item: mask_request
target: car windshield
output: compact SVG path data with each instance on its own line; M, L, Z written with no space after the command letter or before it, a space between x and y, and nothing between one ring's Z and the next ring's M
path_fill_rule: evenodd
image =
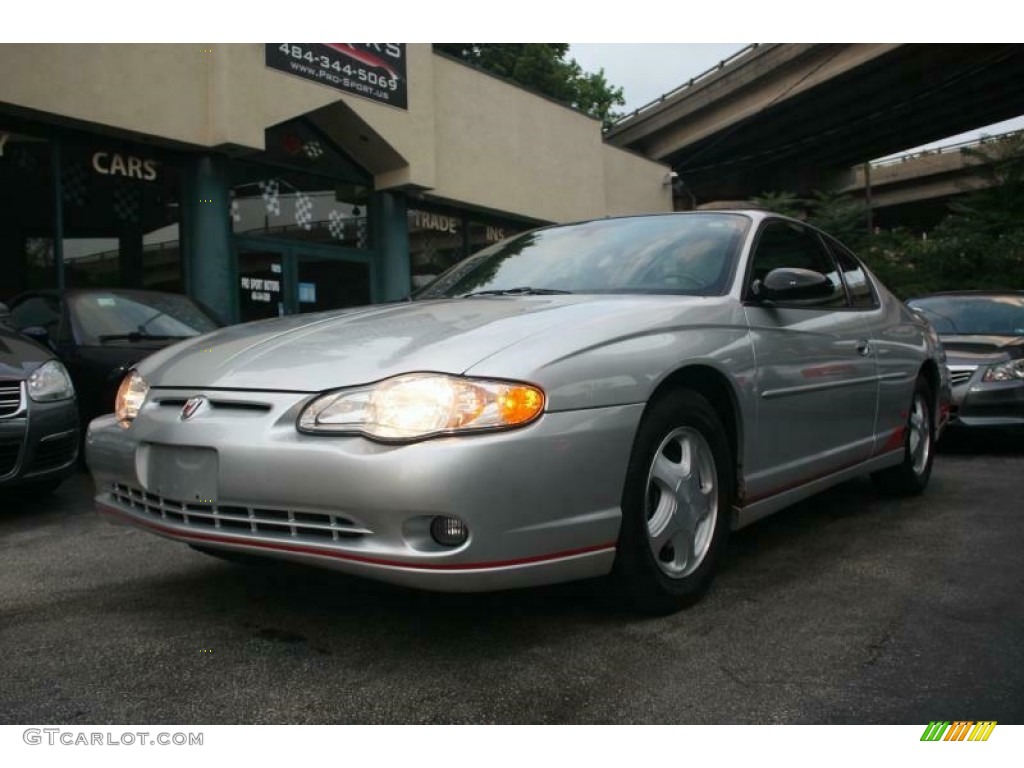
M417 300L484 295L521 295L555 293L651 293L717 295L724 293L750 220L741 214L696 213L599 220L535 230L493 245L457 264L412 297Z
M940 296L918 299L908 302L910 306L922 312L941 335L989 335L1024 336L1024 296L1004 295L979 296Z
M117 341L170 340L194 337L214 330L220 325L188 297L171 294L125 294L99 292L74 294L69 297L69 309L81 336L81 344L94 345Z

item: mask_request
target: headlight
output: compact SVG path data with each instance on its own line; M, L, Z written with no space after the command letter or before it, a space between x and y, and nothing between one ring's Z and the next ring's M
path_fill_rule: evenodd
M148 385L136 371L132 370L122 380L115 399L115 414L120 425L124 428L128 428L136 417L144 402L149 389Z
M66 369L59 361L51 360L38 367L28 378L27 385L29 395L33 401L52 401L68 399L74 396L75 392L69 375Z
M991 366L985 373L983 377L983 382L995 382L1018 381L1024 380L1024 359L1020 359Z
M542 412L545 402L544 393L537 387L514 382L477 380L436 374L423 373L398 376L368 387L324 394L308 405L300 415L298 425L300 431L315 433L359 433L374 438L397 441L422 439L431 436L519 426L530 422Z

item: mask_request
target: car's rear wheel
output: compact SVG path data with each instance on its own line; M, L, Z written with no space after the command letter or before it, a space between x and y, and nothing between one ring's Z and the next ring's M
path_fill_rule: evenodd
M685 607L700 598L708 588L728 534L733 488L733 461L724 429L713 407L701 395L688 389L666 394L650 406L639 427L628 468L622 503L623 516L613 576L621 595L634 607L651 613L666 613Z
M904 458L899 465L874 473L872 479L878 489L885 493L897 495L914 495L923 492L929 481L934 458L935 438L933 411L934 397L930 386L924 377L918 377L904 429Z

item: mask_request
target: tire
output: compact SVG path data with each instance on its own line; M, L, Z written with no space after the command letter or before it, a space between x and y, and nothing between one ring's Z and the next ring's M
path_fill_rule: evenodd
M622 502L623 515L612 577L617 593L630 607L646 613L663 614L677 611L697 601L708 589L729 532L734 480L734 461L724 429L714 409L704 397L690 390L676 390L652 402L640 423L629 462Z
M935 447L935 422L933 412L934 396L926 379L918 376L908 415L904 437L904 457L901 464L872 474L872 480L879 491L893 495L918 495L927 487L933 466Z

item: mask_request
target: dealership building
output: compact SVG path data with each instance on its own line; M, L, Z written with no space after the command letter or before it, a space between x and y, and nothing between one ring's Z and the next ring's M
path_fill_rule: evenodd
M181 292L203 301L230 322L398 299L477 249L540 224L672 209L668 167L604 143L599 121L438 53L426 44L272 44L212 45L0 45L0 302L28 289L65 287L144 288Z

